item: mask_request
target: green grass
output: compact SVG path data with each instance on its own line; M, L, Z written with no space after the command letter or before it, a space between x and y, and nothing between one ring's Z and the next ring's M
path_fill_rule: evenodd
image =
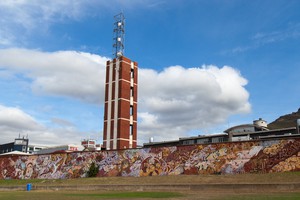
M107 199L128 199L159 198L166 199L171 198L184 197L182 194L174 192L113 192L105 193L107 192L100 193L94 192L96 191L90 192L69 192L53 191L49 192L41 191L31 191L27 192L23 191L11 191L9 192L0 192L0 200L33 200L37 199L48 200L84 200Z
M0 192L0 200L64 200L85 200L108 199L157 199L155 198L166 199L170 198L179 200L182 199L198 199L199 196L203 199L224 200L300 200L300 192L274 193L248 194L244 194L224 193L220 192L213 195L199 192L198 194L193 193L191 194L185 194L174 192L106 192L84 191L28 191L30 192L22 191L7 191L3 192Z
M277 173L261 174L247 174L225 175L185 175L175 176L135 177L106 177L88 178L66 179L40 179L18 180L0 180L0 186L8 186L25 185L25 187L27 183L32 183L32 185L93 185L110 184L114 185L116 184L125 185L129 184L130 185L156 184L198 184L221 183L282 183L299 183L300 177L300 171L296 172Z
M110 193L94 194L96 193L90 194L67 194L67 196L78 196L89 197L106 198L110 198L125 199L130 198L128 199L139 198L167 198L182 197L183 195L178 193L172 192L113 192L115 193Z
M228 200L299 200L300 198L300 193L298 192L291 192L289 193L280 193L262 194L254 194L240 195L236 195L219 198L217 199Z
M88 178L70 179L64 180L60 179L52 180L35 179L27 180L0 180L0 187L6 187L21 186L25 191L27 183L31 183L33 187L36 186L58 186L104 185L112 185L113 188L116 184L123 185L143 185L147 184L152 185L163 184L167 185L174 184L211 184L222 183L226 184L255 183L299 183L300 177L300 172L287 172L289 173L257 174L220 175L192 175L170 176L144 177L106 177ZM33 200L37 199L48 200L83 200L106 199L145 199L157 198L166 199L170 198L175 199L196 199L200 196L202 199L235 200L266 200L270 199L278 200L285 199L289 200L300 199L300 193L292 192L278 193L270 192L255 194L254 195L252 189L246 194L240 194L233 191L229 191L225 194L221 191L211 191L206 194L201 191L194 191L182 193L182 194L176 190L168 192L139 192L107 191L103 192L97 191L52 191L54 190L41 191L33 189L31 192L21 191L0 191L0 200L16 200L20 199L25 200Z
M32 183L32 184L36 183L40 183L44 181L41 179L32 179L28 180L22 179L23 180L11 179L7 180L3 179L0 179L0 186L4 186L25 185L28 183Z

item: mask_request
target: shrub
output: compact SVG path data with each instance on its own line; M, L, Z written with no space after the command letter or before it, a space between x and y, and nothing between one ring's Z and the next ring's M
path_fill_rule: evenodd
M99 168L95 163L94 161L90 166L89 170L87 172L87 177L96 177L99 171Z

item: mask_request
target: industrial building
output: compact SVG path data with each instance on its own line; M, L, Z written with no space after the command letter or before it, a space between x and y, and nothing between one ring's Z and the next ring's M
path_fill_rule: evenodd
M29 139L21 138L16 138L14 142L4 144L0 145L0 154L3 155L19 155L40 154L47 154L61 152L65 152L86 151L94 151L101 150L101 146L100 144L96 144L96 140L90 139L88 139L82 140L81 145L69 144L65 145L53 146L49 146L28 144Z
M33 154L35 154L39 151L43 149L48 148L48 146L41 145L37 145L29 144L28 147L28 153Z
M262 140L282 138L293 138L300 137L299 127L300 123L297 124L298 127L294 127L278 129L269 130L267 127L267 122L260 118L258 120L254 120L252 124L244 124L235 126L228 129L223 132L225 133L219 134L201 135L190 137L179 138L178 140L158 142L154 142L144 143L144 147L151 147L174 146L187 145L202 144L207 144L229 142L245 141L254 140Z
M19 135L18 139L17 137L14 142L3 144L0 145L0 154L2 154L12 152L18 151L19 152L28 153L28 145L29 139L24 137L22 139Z
M299 133L297 127L293 127L278 129L269 130L267 126L267 122L260 118L258 120L254 120L252 124L247 124L235 126L228 129L224 131L224 132L228 134L228 140L233 142L236 141L253 140L269 138L284 137L295 136L299 135Z
M79 145L70 144L68 145L64 145L54 146L46 148L44 148L36 152L33 153L35 154L45 154L58 153L67 152L82 151L84 149L83 146Z

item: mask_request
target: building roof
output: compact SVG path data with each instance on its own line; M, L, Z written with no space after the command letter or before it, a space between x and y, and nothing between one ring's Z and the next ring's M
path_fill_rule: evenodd
M146 146L153 145L157 145L170 144L177 143L180 141L178 140L172 140L170 141L153 142L145 143L142 145Z
M179 138L179 140L190 140L197 139L208 138L219 137L223 136L227 136L227 134L225 133L219 133L217 134L211 134L205 135L201 135L190 137Z
M249 127L253 127L259 129L266 130L270 130L266 128L258 125L252 124L243 124L241 125L234 126L230 128L229 128L223 132L228 133L229 133L233 130L237 128Z
M31 154L19 151L10 151L12 152L8 152L6 153L0 154L0 156L9 155L31 155Z
M276 129L270 130L266 130L251 132L243 132L233 133L234 136L239 135L248 135L248 134L252 135L259 134L257 135L262 134L273 133L277 132L290 131L294 131L298 128L294 127L290 127L288 128Z

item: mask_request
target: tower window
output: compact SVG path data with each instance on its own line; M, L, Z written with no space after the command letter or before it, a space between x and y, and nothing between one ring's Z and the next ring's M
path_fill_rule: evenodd
M133 97L134 95L134 89L135 88L131 87L130 92L130 96Z
M133 114L133 106L130 106L130 116L134 115Z
M130 125L129 129L131 129L129 131L130 135L133 135L133 125Z
M131 69L131 78L134 78L134 69Z

